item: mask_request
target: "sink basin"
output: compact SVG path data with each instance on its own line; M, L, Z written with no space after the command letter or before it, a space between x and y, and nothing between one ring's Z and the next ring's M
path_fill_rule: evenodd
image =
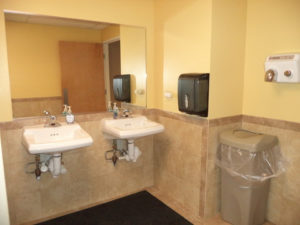
M107 138L116 139L133 139L145 136L150 135L156 134L161 132L164 130L164 126L160 124L147 119L145 116L133 116L129 118L122 118L118 119L108 118L102 119L101 123L101 127L103 132L106 136Z
M84 147L91 145L93 142L93 140L88 133L81 128L79 124L76 123L72 124L61 123L61 126L57 127L44 127L44 124L33 126L27 126L23 128L23 143L25 147L26 147L30 154L36 154L47 153L47 154L64 152L72 149Z

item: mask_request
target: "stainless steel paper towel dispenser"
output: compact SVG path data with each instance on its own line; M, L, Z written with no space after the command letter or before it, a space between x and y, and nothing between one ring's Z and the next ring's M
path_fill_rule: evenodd
M179 111L185 112L189 114L196 114L204 117L208 117L208 112L209 78L209 73L189 73L187 74L180 74L178 81L178 103Z
M131 101L130 84L130 75L128 74L124 75L118 75L114 76L113 81L113 90L114 96L116 100L121 101L129 102Z

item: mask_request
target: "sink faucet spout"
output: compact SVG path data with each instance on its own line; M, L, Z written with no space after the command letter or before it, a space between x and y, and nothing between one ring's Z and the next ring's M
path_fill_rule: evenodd
M48 122L46 122L45 127L56 127L61 125L56 121L56 116L49 114L51 113L45 110L43 111L46 116L47 116L48 120Z

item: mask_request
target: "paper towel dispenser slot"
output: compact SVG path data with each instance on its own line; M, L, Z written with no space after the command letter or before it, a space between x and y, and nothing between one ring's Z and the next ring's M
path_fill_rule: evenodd
M188 113L189 114L196 114L204 117L208 117L208 105L209 83L209 73L189 73L187 74L180 74L178 81L178 103L179 111Z
M299 53L297 54L289 54L275 55L267 57L266 61L265 62L265 81L269 82L273 82L294 83L299 83L300 81L300 55Z
M128 74L124 75L118 75L114 76L113 81L113 90L114 96L117 101L122 101L129 102L131 101L130 84L130 75Z

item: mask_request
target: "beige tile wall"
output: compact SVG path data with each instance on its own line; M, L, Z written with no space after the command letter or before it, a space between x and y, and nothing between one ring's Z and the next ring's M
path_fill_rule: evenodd
M171 113L155 110L147 111L148 116L164 125L166 129L165 132L154 137L154 192L159 196L164 196L165 202L170 206L175 205L183 210L179 211L188 218L199 220L198 216L200 215L200 220L210 218L216 216L220 211L220 170L215 164L216 155L219 144L218 135L224 130L232 128L242 128L254 131L275 135L279 137L281 150L288 159L291 164L286 173L277 178L272 179L269 197L267 215L266 219L277 225L298 225L300 220L300 144L300 124L263 118L244 116L236 116L209 120L207 125L203 120L198 120L194 117L181 114Z
M200 221L204 218L210 218L219 213L220 199L220 181L219 170L215 165L216 152L219 145L218 136L221 131L231 128L242 128L279 136L282 152L289 159L291 166L285 174L272 180L268 208L267 219L278 225L298 225L300 220L300 188L300 124L246 116L236 116L210 120L202 119L198 117L152 109L148 110L138 109L149 118L163 124L166 130L162 133L135 141L144 154L137 163L118 162L117 166L113 167L111 163L104 160L104 152L111 148L111 141L105 140L100 131L100 119L111 115L106 113L90 114L77 116L77 120L85 130L91 134L96 142L90 147L76 150L65 153L63 160L69 172L56 179L52 178L50 174L43 174L41 181L37 182L33 175L24 173L24 167L28 162L33 161L33 157L29 155L21 144L22 126L42 122L44 118L26 119L19 120L15 123L2 124L2 141L11 220L15 224L20 224L36 220L42 220L103 202L150 187L160 196L164 196L165 201L182 209L183 216Z
M43 115L43 111L46 110L50 112L54 115L57 115L61 113L63 109L63 102L62 97L48 97L44 98L36 98L16 99L12 99L12 103L13 115L14 118L22 117L26 117L39 116Z
M243 128L253 131L272 135L276 135L279 139L280 148L283 154L289 161L290 165L286 172L278 177L272 179L270 189L267 213L267 219L277 225L300 225L300 133L299 124L294 123L294 125L288 122L283 124L291 124L288 126L280 126L282 125L282 121L264 119L265 123L259 122L259 118L253 121L253 118L249 119L246 117L243 122Z
M151 136L137 140L136 144L143 153L136 163L129 163L126 161L119 161L115 168L111 162L104 159L104 155L105 151L111 149L111 141L104 139L100 127L100 121L106 114L99 113L92 116L78 116L79 124L94 138L94 143L92 146L70 151L63 154L63 161L68 172L55 179L48 173L42 174L41 181L36 181L34 174L26 174L24 169L26 164L33 161L34 157L28 154L21 142L22 132L22 124L31 123L29 120L22 120L19 125L3 125L1 133L6 180L7 184L8 198L11 221L11 225L28 223L45 219L64 214L68 212L80 209L116 198L139 191L153 185L153 137Z
M215 160L218 144L218 133L223 130L236 127L240 129L242 116L237 116L211 120L202 119L196 116L172 113L154 110L153 113L148 113L151 118L165 125L165 129L164 133L154 136L154 186L155 192L160 196L164 195L170 201L170 205L174 204L181 206L183 214L195 221L213 217L219 213L220 197L220 183L219 170L215 164Z
M201 162L203 143L203 128L207 125L206 120L200 119L193 117L182 116L178 114L164 113L160 112L155 119L166 127L163 133L154 136L154 179L155 187L159 190L161 194L166 196L170 199L174 200L193 215L198 217L200 208L200 192Z
M222 130L233 128L241 128L249 130L278 136L281 150L283 154L290 162L290 166L286 172L280 176L271 180L271 184L266 219L277 225L296 225L300 224L300 171L300 124L291 122L281 121L264 118L245 116L237 116L237 117L217 119L209 121L208 142L207 166L205 200L205 211L204 218L210 218L219 213L220 203L220 171L215 165L215 158L217 149L219 145L218 136Z
M205 196L205 203L204 218L210 218L216 216L220 211L220 186L221 188L220 180L221 182L220 175L220 169L216 165L216 156L219 145L219 141L218 139L219 133L225 130L233 128L241 128L241 117L236 117L235 120L224 121L224 120L218 123L214 123L213 121L210 121L208 135L208 143L207 166L206 183Z

